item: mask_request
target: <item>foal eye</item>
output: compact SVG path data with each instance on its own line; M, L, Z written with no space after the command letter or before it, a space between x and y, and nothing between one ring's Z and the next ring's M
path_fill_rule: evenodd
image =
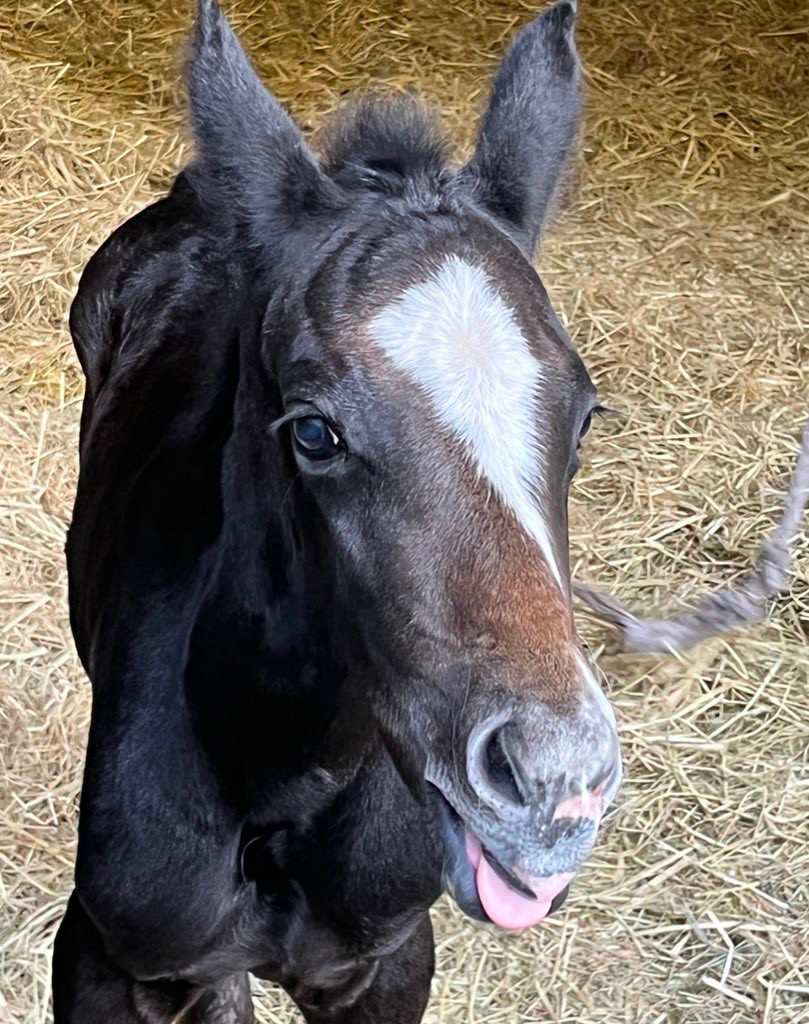
M331 458L341 450L342 446L340 439L323 418L316 416L304 416L294 420L292 426L293 439L298 450L304 457L314 460L322 460Z
M593 414L591 410L586 416L580 428L577 443L577 448L580 446L583 439L590 429L592 422Z
M590 429L592 422L594 416L602 416L607 410L602 406L596 405L588 412L581 425L579 432L577 443L577 448L580 446L581 442Z

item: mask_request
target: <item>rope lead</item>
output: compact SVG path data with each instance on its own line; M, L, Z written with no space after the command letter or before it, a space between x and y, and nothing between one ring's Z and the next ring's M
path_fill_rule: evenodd
M694 610L666 619L640 618L614 596L577 582L573 582L573 593L598 617L617 628L622 636L622 651L638 653L682 653L690 650L704 639L725 633L738 626L755 622L764 616L768 599L786 590L791 568L790 548L796 536L809 495L809 419L804 426L796 466L779 523L771 535L762 545L754 567L737 585L725 587L703 599Z

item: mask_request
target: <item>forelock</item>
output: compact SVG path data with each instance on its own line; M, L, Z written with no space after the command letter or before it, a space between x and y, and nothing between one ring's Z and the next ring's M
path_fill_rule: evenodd
M448 165L450 146L442 134L436 117L420 100L408 95L387 95L375 93L352 100L339 109L319 134L317 142L325 171L343 187L394 196L418 193L433 200L433 208L444 194L451 177Z

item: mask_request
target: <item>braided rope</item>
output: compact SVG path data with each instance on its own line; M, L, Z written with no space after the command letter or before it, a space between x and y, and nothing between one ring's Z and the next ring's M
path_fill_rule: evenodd
M669 619L652 619L640 618L614 596L580 583L573 582L573 593L600 618L617 628L622 635L622 649L627 652L648 653L681 653L691 649L704 639L724 633L741 625L752 623L763 617L768 599L787 588L791 565L790 549L799 528L803 513L809 499L809 419L803 429L798 459L779 523L768 539L762 544L754 567L737 585L725 587L701 600L695 609Z

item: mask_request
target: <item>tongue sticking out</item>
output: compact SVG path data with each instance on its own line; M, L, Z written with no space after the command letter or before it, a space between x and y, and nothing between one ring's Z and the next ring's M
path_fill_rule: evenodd
M524 929L537 924L548 915L553 899L570 883L573 873L560 873L547 877L528 878L524 881L536 895L536 899L531 899L520 894L503 881L482 854L478 840L467 834L466 839L467 854L476 872L476 881L479 899L488 917L502 928L515 930Z
M484 909L494 923L506 929L524 929L539 923L549 913L553 899L568 885L573 876L569 873L561 873L546 877L531 879L527 884L534 892L537 898L533 900L522 895L510 887L498 876L485 857L481 857L475 874L479 898Z

